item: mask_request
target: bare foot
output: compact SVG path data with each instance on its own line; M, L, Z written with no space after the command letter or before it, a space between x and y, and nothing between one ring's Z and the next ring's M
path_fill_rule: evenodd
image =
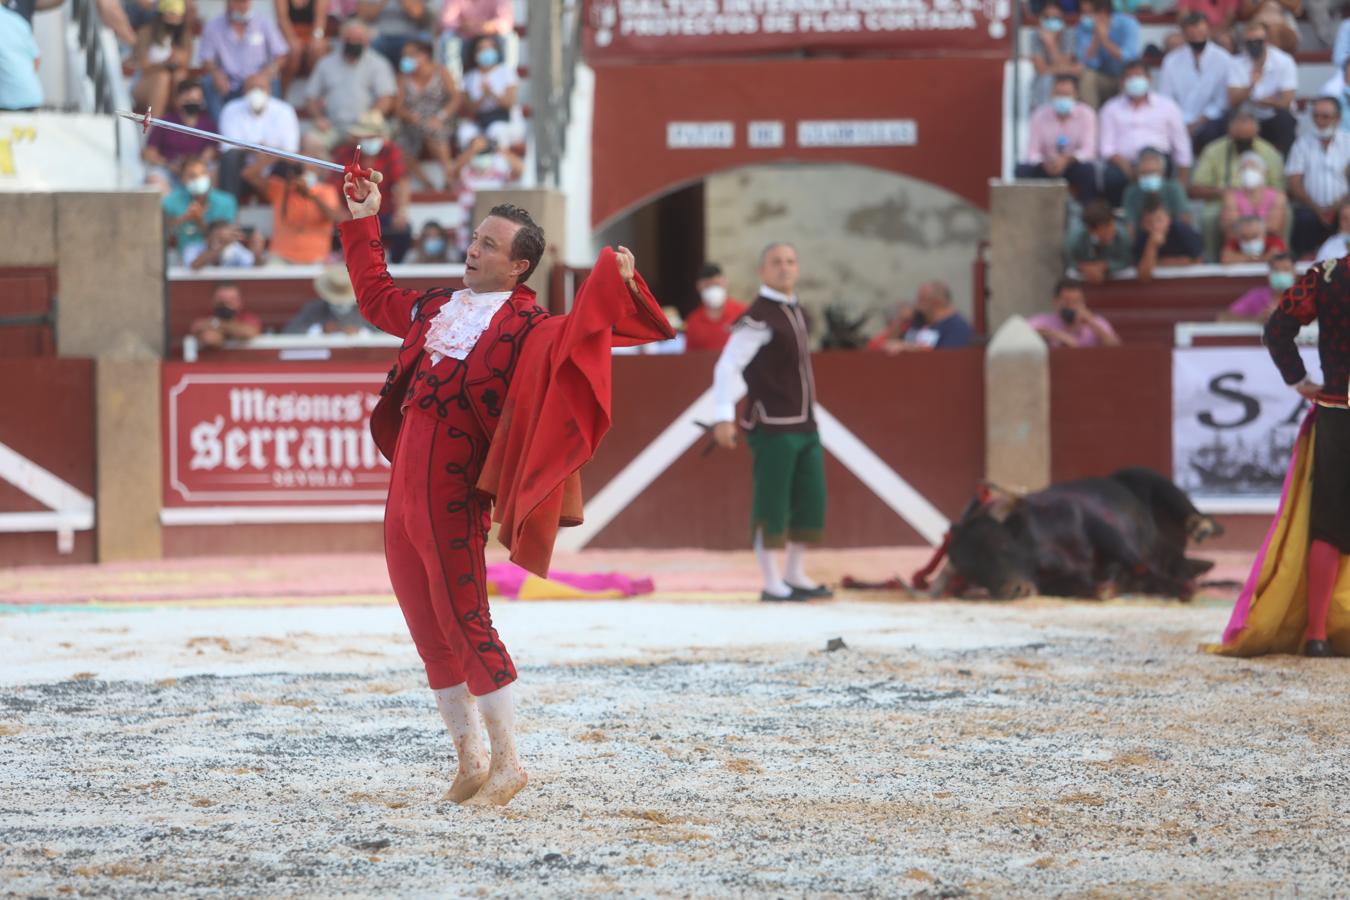
M518 763L490 773L486 782L465 805L488 805L505 806L528 783L528 775Z
M457 803L463 803L477 794L489 777L489 770L486 759L473 762L469 768L461 767L452 785L442 799Z

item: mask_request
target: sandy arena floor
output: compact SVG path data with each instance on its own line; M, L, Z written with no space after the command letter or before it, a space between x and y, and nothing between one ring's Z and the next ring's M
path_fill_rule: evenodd
M920 602L853 595L833 603L771 608L748 600L755 570L744 555L691 554L681 558L599 555L569 561L656 571L658 597L625 602L496 603L496 619L521 668L519 720L532 783L504 812L442 804L452 752L376 560L207 562L0 573L0 716L0 895L33 897L864 896L971 897L1114 896L1345 897L1350 800L1344 763L1348 662L1277 657L1238 662L1196 652L1222 630L1230 598L1216 595L1189 606L1127 599L1102 605L1039 600L1004 605ZM838 556L834 568L877 579L913 568L882 551ZM736 573L731 594L699 594L698 578L722 582L720 572Z

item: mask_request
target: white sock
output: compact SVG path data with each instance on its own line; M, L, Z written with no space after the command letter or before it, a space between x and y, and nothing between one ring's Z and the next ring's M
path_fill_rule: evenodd
M820 585L809 577L804 570L804 559L806 547L803 543L790 542L786 543L786 567L785 580L789 585L810 590L816 588Z
M458 752L468 751L482 753L484 749L480 722L473 696L468 691L465 683L448 688L433 690L438 710L455 743Z
M486 725L492 749L492 765L495 772L501 765L519 765L515 743L515 733L513 699L510 684L495 691L475 698Z
M780 576L773 556L763 545L763 528L756 528L753 546L762 574L764 591L775 596L784 597L791 593L791 589Z

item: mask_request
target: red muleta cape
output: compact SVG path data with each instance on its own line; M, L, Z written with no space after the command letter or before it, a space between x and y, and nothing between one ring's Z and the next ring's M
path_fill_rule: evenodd
M631 292L619 273L614 252L606 247L574 300L572 313L542 321L525 341L478 484L479 490L495 498L493 517L501 526L498 539L511 551L511 561L545 578L559 527L579 525L583 520L579 469L589 461L610 426L612 348L668 339L675 335L640 274L635 277L638 296Z

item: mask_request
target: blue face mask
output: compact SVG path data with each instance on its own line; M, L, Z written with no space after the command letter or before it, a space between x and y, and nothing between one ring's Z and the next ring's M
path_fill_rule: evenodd
M496 49L488 48L478 52L476 59L481 68L490 68L496 65L499 60L499 55Z
M229 19L232 23L245 24L249 22L251 17L248 13L231 12L229 15Z
M1060 96L1056 96L1052 98L1052 106L1057 115L1064 117L1069 115L1073 110L1075 103L1074 97Z
M408 74L415 72L418 67L417 63L414 59L407 57L401 57L399 67L401 72Z
M1156 193L1160 191L1163 184L1163 178L1161 174L1153 173L1139 175L1138 181L1139 187L1144 191L1148 193Z
M1268 280L1270 287L1274 290L1281 292L1287 290L1293 286L1295 279L1294 272L1276 271L1269 273Z
M1041 27L1052 33L1057 33L1062 31L1064 27L1064 19L1057 17L1046 17L1041 19Z
M1147 77L1143 75L1134 75L1125 79L1124 84L1124 89L1127 96L1137 99L1145 97L1148 94L1150 85Z
M435 237L429 237L423 241L423 252L428 256L437 256L443 253L446 248L446 242L443 238Z

